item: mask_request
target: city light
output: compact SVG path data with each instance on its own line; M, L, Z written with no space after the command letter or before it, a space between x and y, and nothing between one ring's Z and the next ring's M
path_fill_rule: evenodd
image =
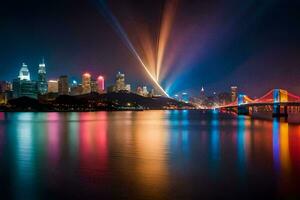
M86 72L86 73L83 74L83 76L88 78L91 77L91 74Z
M98 90L100 91L104 91L105 89L104 77L102 76L98 76L97 80L98 86Z

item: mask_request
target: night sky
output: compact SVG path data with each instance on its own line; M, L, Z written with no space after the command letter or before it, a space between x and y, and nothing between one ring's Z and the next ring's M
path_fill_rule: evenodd
M198 92L203 85L209 92L229 90L230 85L238 85L240 90L252 96L260 96L272 88L282 88L287 89L300 95L300 0L280 0L180 0L178 6L170 38L165 55L166 60L170 60L171 65L165 68L166 75L162 82L171 94L185 91ZM95 75L103 74L111 84L117 71L125 72L127 81L135 85L150 85L151 81L147 77L146 73L104 16L99 5L101 0L27 0L1 1L0 12L0 80L11 80L17 76L22 62L27 62L32 75L36 77L37 66L43 57L46 61L49 80L65 74L79 78L82 73L88 71ZM148 27L153 38L157 37L161 17L165 1L145 0L106 0L107 5L123 26L133 43L137 45L136 41L143 27Z

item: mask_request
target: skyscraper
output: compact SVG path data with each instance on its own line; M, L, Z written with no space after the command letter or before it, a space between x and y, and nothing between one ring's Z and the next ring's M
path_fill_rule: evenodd
M25 63L22 63L22 66L19 72L19 78L21 81L24 80L30 81L30 73L28 67Z
M98 92L100 93L104 92L105 88L105 80L103 76L98 76L97 80L98 88Z
M58 82L58 91L59 95L68 95L69 93L69 87L68 76L64 75L62 76L60 76Z
M23 63L21 69L20 69L18 78L13 80L13 98L17 98L25 96L32 98L37 98L37 93L38 93L37 89L37 85L36 82L30 80L30 73L28 67L25 63Z
M148 91L147 86L143 86L143 89L142 90L143 96L148 96L149 92Z
M116 91L125 90L126 85L125 84L125 74L121 74L119 71L117 75L116 74L116 78L115 89Z
M42 94L46 94L48 89L46 78L46 66L43 58L43 61L40 65L39 63L38 75L38 79L37 84L39 93Z
M238 87L236 86L231 86L231 101L233 102L237 100Z
M87 73L84 73L82 76L82 82L83 94L86 94L91 93L91 74Z
M99 93L98 92L98 82L96 80L92 79L91 82L90 87L91 85L91 92Z

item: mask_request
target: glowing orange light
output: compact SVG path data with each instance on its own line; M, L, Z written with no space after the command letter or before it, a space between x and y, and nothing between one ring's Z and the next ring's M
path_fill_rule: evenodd
M91 77L91 74L89 73L84 73L83 76L86 77Z
M161 69L165 53L166 48L170 35L177 7L178 3L178 0L175 0L171 1L167 1L165 6L165 10L164 11L161 25L159 38L158 43L157 59L156 68L156 79L159 80L160 78Z

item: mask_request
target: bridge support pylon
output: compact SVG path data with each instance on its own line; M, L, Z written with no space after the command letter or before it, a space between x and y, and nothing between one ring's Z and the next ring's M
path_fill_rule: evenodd
M238 113L236 114L241 115L249 115L250 111L249 113L249 107L245 106L238 106Z
M287 119L288 117L288 111L287 106L280 106L279 103L278 105L274 105L272 117L275 118L283 118ZM282 108L283 107L283 113L282 111L281 107Z

